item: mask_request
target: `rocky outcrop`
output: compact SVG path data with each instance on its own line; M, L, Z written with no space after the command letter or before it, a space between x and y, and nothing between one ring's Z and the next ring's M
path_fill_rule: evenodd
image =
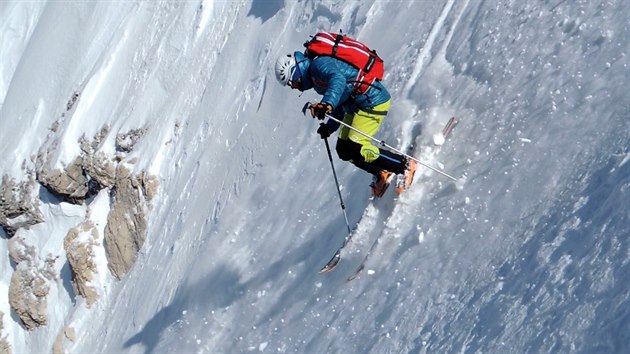
M111 187L115 177L115 163L104 153L99 151L109 131L109 127L103 127L90 141L83 135L79 141L81 153L75 160L63 169L56 168L54 162L49 160L50 151L46 150L40 151L37 157L37 180L52 193L71 203L80 204L88 197L103 188Z
M97 227L88 214L84 221L66 233L63 243L63 248L72 272L72 282L75 292L86 300L88 307L96 302L100 293L95 255L104 248L110 271L118 279L122 278L133 265L146 237L146 218L150 204L158 189L158 179L144 172L132 173L131 167L135 161L122 162L145 132L144 128L117 135L115 144L116 156L111 156L104 152L103 145L109 133L109 127L104 127L92 139L80 138L80 156L60 170L56 162L59 141L56 140L42 148L37 156L31 159L35 164L34 171L28 172L29 181L19 183L5 175L0 186L0 223L9 237L8 243L9 255L16 264L9 288L9 303L28 331L47 324L47 297L59 276L54 264L59 254L42 257L37 248L40 243L24 237L40 237L39 232L25 232L19 230L45 221L39 209L41 202L52 202L45 199L39 200L40 185L65 201L76 204L90 203L91 197L103 190L102 198L109 194L110 202L106 225ZM64 339L74 340L73 331L64 330L59 336L52 351L62 353ZM3 343L4 339L0 337L0 354L5 354ZM71 103L76 103L77 95Z
M138 141L143 137L146 132L146 129L134 129L126 133L117 134L116 138L116 142L115 146L117 151L124 152L131 152Z
M5 231L9 237L12 237L19 228L31 226L43 222L43 217L39 210L39 199L35 196L36 184L34 177L30 173L28 181L17 183L6 175L2 176L2 182L0 185L0 225Z
M9 291L9 303L11 307L18 315L27 329L32 330L37 327L47 324L47 298L50 288L50 281L55 280L53 265L55 260L53 258L49 258L42 262L36 257L35 259L28 258L18 264L12 276Z
M109 131L109 127L103 127L90 142L84 135L80 140L80 147L82 152L83 164L83 168L86 174L89 178L89 183L90 194L94 194L99 190L105 188L111 188L115 183L116 162L113 157L109 156L104 152L100 150Z
M117 168L112 207L109 213L105 230L105 243L108 260L108 267L119 280L131 267L135 260L137 253L144 243L146 226L145 213L147 206L147 190L143 176L132 176L131 171L122 164Z
M139 187L142 191L146 201L150 203L157 194L159 189L159 182L156 176L153 175L149 175L146 171L142 171L136 178Z
M53 194L58 196L67 201L76 204L82 203L88 193L88 178L83 168L83 159L80 155L68 166L64 170L52 169L45 165L39 166L37 174L37 180Z
M85 299L88 307L95 303L98 298L98 294L97 289L91 284L97 270L94 258L95 253L94 248L98 246L98 231L93 223L89 219L86 222L70 230L64 240L64 249L73 273L72 283L75 292Z
M46 298L50 288L49 281L55 278L53 269L54 259L49 259L43 262L38 257L36 248L26 243L22 236L17 235L8 241L8 249L10 258L17 264L16 268L12 275L10 284L8 297L10 306L18 315L27 329L31 330L39 326L47 324L47 303Z
M95 194L100 190L106 188L110 188L114 186L116 175L116 163L109 158L105 153L99 151L85 156L84 159L84 170L89 177L88 185L89 189L89 195Z
M17 264L24 262L32 261L37 255L37 251L34 246L29 245L25 242L24 238L18 236L13 238L8 241L8 249L10 258Z

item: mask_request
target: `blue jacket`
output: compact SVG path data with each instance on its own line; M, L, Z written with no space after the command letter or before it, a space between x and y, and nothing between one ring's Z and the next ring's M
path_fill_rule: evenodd
M329 56L321 56L311 60L305 58L297 63L302 74L308 71L308 75L302 75L302 92L311 88L323 96L320 102L332 104L334 114L343 118L342 112L355 112L359 109L370 109L389 100L391 96L381 82L377 81L363 94L353 94L353 85L358 73L358 69L347 63Z

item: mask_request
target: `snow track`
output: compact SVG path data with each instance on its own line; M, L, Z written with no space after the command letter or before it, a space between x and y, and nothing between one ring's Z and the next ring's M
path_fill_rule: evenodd
M409 96L410 92L419 79L426 65L431 61L432 57L431 53L437 37L443 32L446 20L452 10L455 0L449 0L444 6L440 15L431 29L427 40L418 55L417 60L414 66L409 79L403 90L403 97Z
M382 198L376 199L369 204L357 226L351 246L342 255L343 259L349 256L353 261L355 269L358 267L356 258L367 261L359 266L367 268L360 275L373 275L379 267L388 267L388 263L396 261L394 254L407 251L400 249L409 247L409 240L417 240L422 243L424 232L421 225L415 225L410 221L415 219L415 213L418 205L432 188L448 188L457 183L446 179L435 184L427 183L436 179L444 178L429 169L419 165L411 189L403 193L399 196L395 196L393 184ZM418 142L415 157L431 165L441 165L438 160L440 147L428 145L422 145ZM440 133L441 129L434 132L424 132L430 135ZM357 274L350 273L353 279Z

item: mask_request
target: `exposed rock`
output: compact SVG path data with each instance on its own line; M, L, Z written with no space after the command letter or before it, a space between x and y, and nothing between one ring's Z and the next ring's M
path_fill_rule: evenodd
M116 163L109 158L104 152L96 150L90 145L82 143L82 151L84 152L83 159L83 167L86 173L89 177L91 181L97 183L99 187L98 189L109 188L113 186L115 178Z
M116 135L116 150L124 152L131 152L138 141L143 137L146 132L146 129L133 129L126 133L121 133Z
M17 264L21 263L21 262L30 260L35 259L36 255L36 251L35 247L26 243L23 237L17 236L9 240L8 245L9 255L12 260Z
M40 259L35 248L26 244L21 236L19 235L10 240L9 245L10 256L17 264L16 269L12 275L8 293L10 307L15 311L22 321L25 327L30 330L47 323L47 298L50 288L50 281L56 280L55 271L55 262L57 257L50 255L44 260Z
M91 141L83 134L79 140L80 147L83 152L87 154L90 154L94 152L99 150L103 145L108 134L109 134L110 127L106 125L100 129L94 136Z
M55 340L53 344L52 353L55 354L63 354L65 353L63 345L64 339L65 338L63 329L61 329L57 335Z
M52 266L54 263L54 259L48 259L39 266L35 264L35 260L29 260L19 263L12 276L9 291L9 303L11 307L18 315L27 329L31 330L39 326L47 325L47 298L50 288L50 280L54 279L54 271Z
M75 327L67 326L66 325L64 332L65 337L71 341L71 342L75 342L76 340L76 332L74 328Z
M88 307L98 300L98 294L95 288L90 285L95 273L97 272L97 267L94 260L94 247L98 246L97 242L98 238L98 231L93 223L89 219L86 222L70 230L64 241L64 249L71 267L73 275L72 281L74 290L86 300Z
M89 179L90 195L95 194L100 190L104 188L109 188L114 185L115 179L116 163L104 152L100 150L109 132L109 127L105 126L97 133L90 142L85 136L80 137L80 145L83 156L83 168Z
M78 92L74 92L70 99L68 100L66 108L67 111L71 111L78 100L80 96L80 93Z
M105 188L110 188L115 184L116 164L104 153L99 151L93 154L87 155L84 159L84 169L89 176L92 182L96 182L97 186L96 190L91 192L98 192L98 190Z
M88 197L95 194L103 188L110 188L114 185L116 177L116 167L118 162L123 159L126 153L132 151L135 145L146 133L146 129L133 129L126 133L117 134L115 148L123 156L116 156L110 157L101 149L110 131L109 127L105 126L95 134L91 140L84 135L78 140L82 154L63 170L52 168L52 163L47 159L51 152L58 146L54 145L52 151L42 150L37 157L37 180L52 193L71 203L80 204Z
M59 120L56 120L51 126L49 129L51 131L55 133L58 132L59 129L61 124Z
M84 171L83 164L83 157L79 156L68 166L63 171L58 169L50 169L46 164L42 164L40 159L40 166L38 166L37 180L53 194L61 197L65 200L71 203L78 204L82 203L88 192L88 178Z
M153 175L145 175L146 177L144 180L144 187L146 192L146 196L148 201L151 202L153 199L157 194L159 190L159 181L157 177Z
M137 252L141 249L145 239L146 222L145 217L145 209L147 208L145 192L143 188L142 178L133 177L124 164L120 164L117 169L117 177L113 192L113 202L108 217L107 224L105 228L105 244L109 268L119 280L129 270L135 261Z
M7 342L6 338L2 338L1 340L0 338L0 354L12 354L11 347L9 343Z
M151 202L159 190L159 181L156 176L148 174L146 171L142 171L136 178L136 188L140 188L143 193L146 201Z
M72 342L74 342L76 338L75 331L73 327L69 326L65 326L64 328L60 330L53 345L53 351L52 349L53 354L61 354L65 353L63 344L66 338Z
M10 354L12 353L11 348L6 338L7 337L0 337L0 354ZM0 311L0 334L2 333L3 329L3 323L4 315L2 311Z
M104 153L96 153L101 147L109 131L109 126L104 126L90 141L83 135L79 140L79 142L82 154L75 159L72 163L63 170L50 167L54 164L47 160L51 151L40 151L37 157L37 180L53 194L59 196L70 203L79 204L83 202L90 194L90 189L96 189L91 192L96 192L100 189L109 187L113 184L115 167L113 163L107 159ZM93 180L96 184L96 186L90 184Z
M12 237L19 228L24 227L28 227L43 222L44 219L39 210L39 201L34 193L36 185L33 175L29 173L29 180L17 184L14 179L10 178L5 174L0 185L0 225L5 231L9 237Z
M137 129L116 136L116 156L109 156L103 147L109 134L109 127L104 127L91 140L83 136L79 141L81 152L77 158L62 169L58 168L59 151L62 142L61 137L54 135L62 122L57 121L51 128L51 138L30 161L35 171L30 171L28 181L17 182L5 175L0 186L0 224L10 238L7 243L9 256L17 264L10 280L8 302L27 330L31 331L48 323L47 297L52 288L58 284L55 263L58 256L50 255L45 259L38 255L38 242L30 242L29 237L47 237L39 232L32 233L19 230L44 221L39 202L40 184L53 194L71 203L80 204L101 189L109 189L111 204L103 236L90 218L66 234L63 246L72 271L72 282L75 292L84 298L88 307L98 300L99 293L95 253L102 252L103 242L108 260L108 267L115 277L122 278L132 266L145 240L147 227L145 218L150 202L158 192L159 184L157 178L144 171L134 175L127 166L135 162L125 157L145 134L146 129ZM58 336L51 350L56 353L63 353L66 340L75 341L76 335L73 328L67 326ZM11 354L11 348L6 339L0 337L0 354ZM68 102L67 110L74 110L80 97L76 92ZM0 311L0 334L2 327L3 315ZM28 165L26 159L22 167L25 171Z

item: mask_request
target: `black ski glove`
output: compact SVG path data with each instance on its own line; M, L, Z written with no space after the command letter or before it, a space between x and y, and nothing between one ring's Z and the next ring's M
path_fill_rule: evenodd
M319 127L317 131L317 132L323 140L324 139L328 138L331 134L332 132L329 127L326 123L320 123Z
M323 103L319 102L321 103L316 103L309 106L311 107L309 107L312 117L321 120L325 119L326 114L332 112L333 108L330 104L327 103Z

